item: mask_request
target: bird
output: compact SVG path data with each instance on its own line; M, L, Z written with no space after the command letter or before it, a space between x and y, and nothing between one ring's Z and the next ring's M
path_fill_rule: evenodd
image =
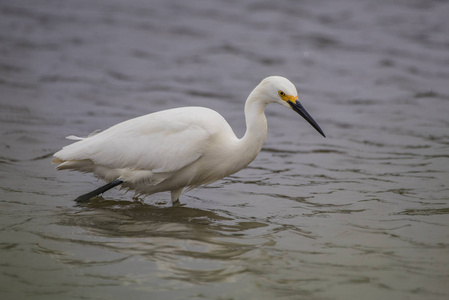
M226 120L216 111L203 107L181 107L159 111L124 121L100 132L96 132L86 137L68 136L67 138L77 141L55 153L52 162L58 170L73 170L92 174L108 183L93 191L82 195L74 200L78 202L87 202L92 198L99 195L116 186L135 191L135 198L170 191L172 205L177 204L182 193L211 183L233 174L249 165L261 150L267 135L267 121L265 115L265 107L271 103L278 103L296 112L301 116L325 138L324 132L299 101L297 90L293 83L283 76L269 76L261 81L248 96L244 108L246 131L242 137L238 138Z

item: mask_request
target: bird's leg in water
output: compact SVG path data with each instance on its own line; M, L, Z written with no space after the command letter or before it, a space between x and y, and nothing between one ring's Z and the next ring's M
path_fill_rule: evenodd
M179 199L180 196L183 190L183 188L179 188L181 189L172 190L171 193L171 197L172 205L174 205L175 206L180 204Z
M77 202L86 202L92 198L98 195L103 193L108 190L114 187L123 183L123 181L119 179L115 179L107 184L93 191L80 196L74 200Z

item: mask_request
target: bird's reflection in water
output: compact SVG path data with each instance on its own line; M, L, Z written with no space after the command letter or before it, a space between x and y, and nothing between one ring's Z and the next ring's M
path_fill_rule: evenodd
M86 246L86 243L91 243L91 236L103 235L104 239L95 238L91 246L104 249L127 256L127 259L137 256L145 261L154 263L160 277L199 283L203 282L230 281L235 280L235 275L248 271L248 265L253 252L257 254L261 245L271 245L273 241L266 229L269 224L250 220L246 221L241 219L237 220L224 212L205 210L183 206L155 206L136 201L106 200L98 196L89 203L76 207L76 211L65 212L61 220L64 225L79 227L86 230L86 234L79 242Z

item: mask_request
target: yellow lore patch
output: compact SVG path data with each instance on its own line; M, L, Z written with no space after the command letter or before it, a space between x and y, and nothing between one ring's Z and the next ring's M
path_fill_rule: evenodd
M282 100L286 101L287 102L291 102L295 103L298 99L298 96L294 96L285 94L283 91L278 91L278 93Z

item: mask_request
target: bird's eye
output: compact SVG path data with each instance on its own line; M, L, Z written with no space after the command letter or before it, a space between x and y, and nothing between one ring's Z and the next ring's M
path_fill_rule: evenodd
M282 91L280 91L278 92L279 96L284 97L286 94Z

